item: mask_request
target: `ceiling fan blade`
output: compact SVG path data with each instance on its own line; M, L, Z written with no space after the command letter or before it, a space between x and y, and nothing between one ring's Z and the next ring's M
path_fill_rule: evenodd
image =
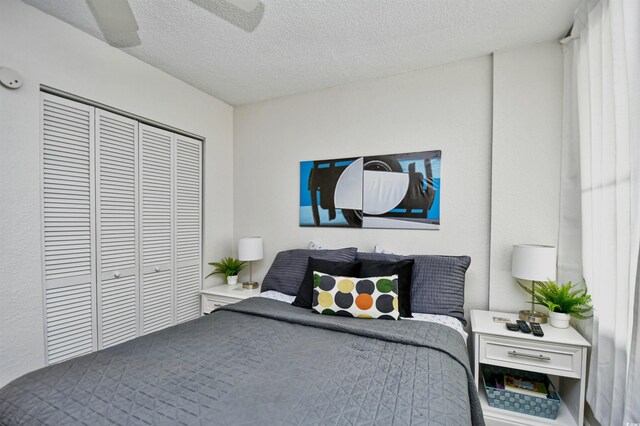
M130 6L127 0L87 0L90 9L102 33L109 44L118 47L129 47L139 45L140 41L137 32L139 28Z
M105 39L109 45L119 48L133 47L141 45L141 41L139 37L138 32L125 32L109 33L103 32Z
M235 26L249 33L253 32L259 24L264 14L265 6L260 0L189 0L193 3L225 20ZM247 3L252 3L257 5L250 11L246 11L236 5L236 3L244 3L247 8L251 6Z
M254 10L258 5L260 2L260 0L225 0L229 3L233 5L246 12L250 12Z

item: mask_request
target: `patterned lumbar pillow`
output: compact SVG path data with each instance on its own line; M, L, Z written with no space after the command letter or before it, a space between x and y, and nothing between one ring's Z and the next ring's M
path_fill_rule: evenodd
M312 308L320 314L365 318L372 318L396 320L400 318L398 303L398 275L378 277L359 278L338 276L334 276L320 272L314 270L314 287Z

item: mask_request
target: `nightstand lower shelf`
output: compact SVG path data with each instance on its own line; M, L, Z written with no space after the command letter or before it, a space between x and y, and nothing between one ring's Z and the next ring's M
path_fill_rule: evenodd
M560 405L557 418L553 420L543 418L502 409L489 406L486 393L484 387L480 386L478 392L485 420L487 426L525 426L548 425L577 426L577 423L564 403Z

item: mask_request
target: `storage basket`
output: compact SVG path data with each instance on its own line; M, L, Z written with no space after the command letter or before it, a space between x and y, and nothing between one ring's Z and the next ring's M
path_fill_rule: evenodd
M489 405L492 407L504 409L525 414L532 415L549 419L556 419L561 402L555 388L546 374L531 372L489 365L482 365L482 374L483 382ZM537 397L510 391L503 389L499 389L494 386L495 380L490 380L497 375L506 375L520 376L524 379L544 383L550 394L546 397Z

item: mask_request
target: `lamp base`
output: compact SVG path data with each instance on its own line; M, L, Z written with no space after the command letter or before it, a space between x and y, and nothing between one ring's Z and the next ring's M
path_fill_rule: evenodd
M257 282L249 281L251 282L244 282L242 283L242 287L245 289L256 289L259 287L259 283Z
M524 321L531 322L536 322L540 324L544 324L547 323L548 315L542 312L527 310L520 310L519 313L519 319Z

